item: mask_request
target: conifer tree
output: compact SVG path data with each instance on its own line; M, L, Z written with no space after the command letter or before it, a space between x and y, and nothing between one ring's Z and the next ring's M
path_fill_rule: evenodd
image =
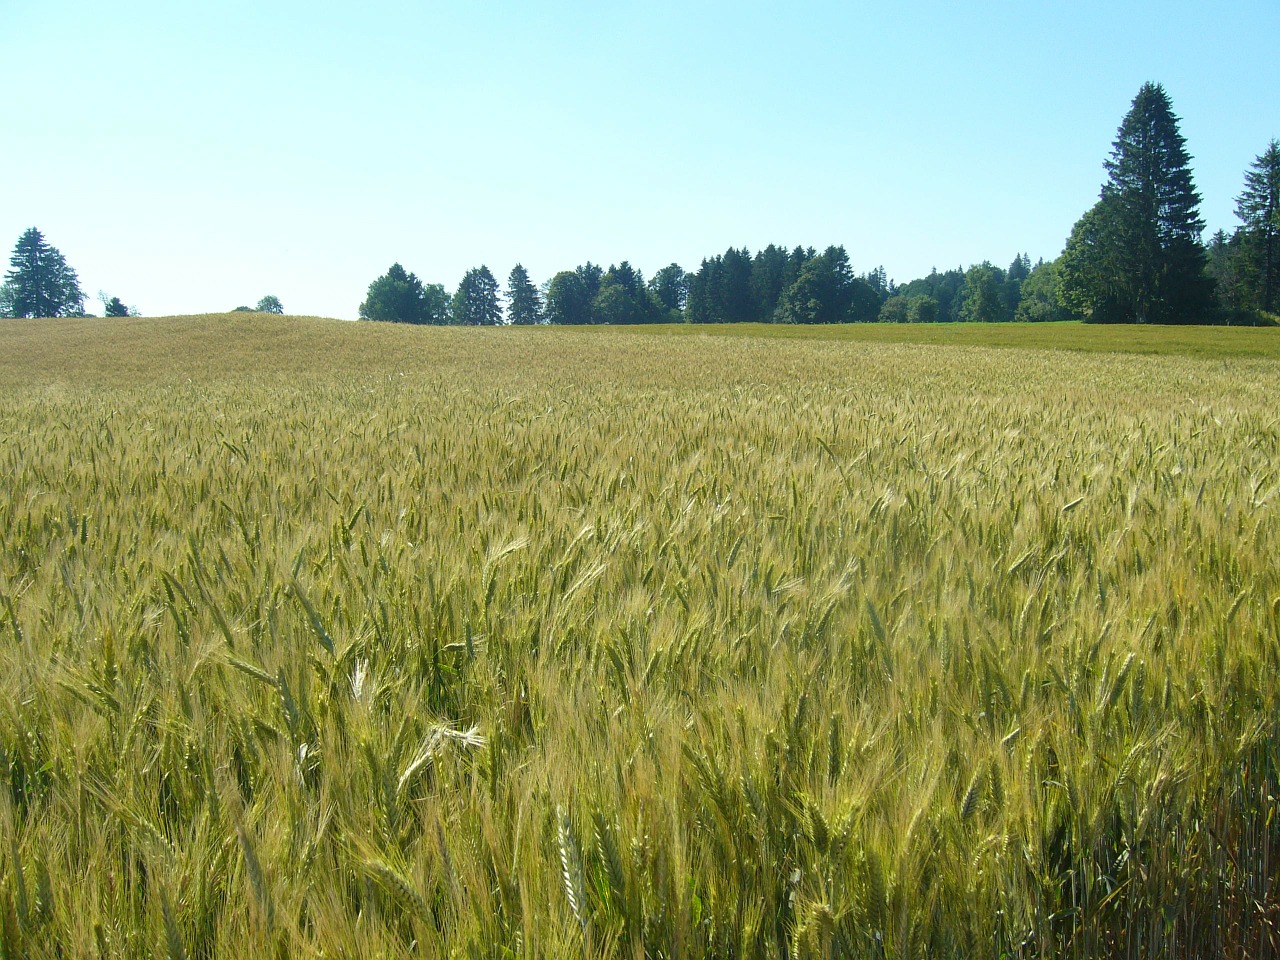
M75 270L70 267L58 249L48 244L38 229L31 227L23 233L15 246L10 265L12 269L5 275L4 312L15 317L50 317L83 316L84 296Z
M453 322L464 325L498 325L502 323L502 310L499 302L498 283L489 269L484 265L467 271L454 295L453 304Z
M508 303L508 322L517 325L531 325L541 323L543 319L543 311L542 300L538 290L531 282L528 271L518 262L509 274L507 297Z
M1199 214L1199 196L1194 186L1187 153L1169 97L1161 85L1148 83L1141 88L1120 127L1106 168L1109 176L1099 202L1073 233L1064 264L1064 296L1095 322L1177 323L1204 322L1212 315L1213 285L1205 270L1206 256L1199 239L1205 225Z
M1244 255L1252 285L1256 290L1256 303L1270 313L1277 309L1277 286L1280 282L1280 142L1272 140L1264 153L1256 158L1246 176L1244 193L1238 198L1236 212L1242 223Z

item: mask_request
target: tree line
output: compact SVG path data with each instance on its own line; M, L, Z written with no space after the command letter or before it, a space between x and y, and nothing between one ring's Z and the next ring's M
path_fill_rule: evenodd
M1240 224L1229 234L1219 229L1206 245L1188 151L1168 94L1160 84L1144 83L1117 131L1098 202L1077 221L1059 258L1034 264L1021 252L1004 269L987 261L896 284L878 267L858 274L843 246L790 248L772 244L756 252L732 247L689 272L672 262L647 279L627 261L604 268L589 261L536 286L521 263L513 267L504 290L486 265L468 270L452 294L442 284L424 282L397 262L370 284L358 315L364 320L425 324L478 325L696 323L988 322L1078 320L1103 323L1276 323L1280 262L1280 143L1273 140L1248 168L1235 211ZM75 272L34 227L19 238L0 292L0 316L82 316L84 299ZM131 312L119 299L100 294L107 317ZM255 307L260 312L283 313L279 299L268 294Z
M1241 223L1231 235L1219 230L1207 245L1200 242L1204 227L1185 142L1165 89L1151 82L1142 86L1118 129L1098 202L1076 223L1059 258L1032 264L1027 253L1017 253L1006 269L987 261L898 284L888 279L882 266L857 274L844 247L813 248L770 245L756 252L732 247L687 273L674 262L648 280L627 262L604 268L590 263L559 272L539 288L519 263L508 278L505 315L497 280L485 265L468 271L452 297L441 284L425 284L398 264L372 283L359 315L366 320L465 325L524 324L738 323L977 322L1082 320L1103 323L1274 323L1280 270L1280 144L1273 140L1247 171L1236 212Z

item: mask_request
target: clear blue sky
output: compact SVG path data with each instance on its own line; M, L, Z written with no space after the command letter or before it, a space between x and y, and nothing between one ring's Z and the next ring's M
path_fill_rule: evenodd
M859 272L882 264L897 281L988 259L1003 266L1019 251L1052 259L1075 221L1095 200L1116 127L1143 81L1163 82L1182 121L1209 230L1235 227L1234 204L1247 166L1280 132L1280 4L1273 0L1138 2L772 2L363 2L264 0L184 4L154 0L0 0L0 248L6 256L24 228L37 225L77 270L90 297L100 288L151 315L220 311L275 293L289 312L354 318L369 283L394 261L451 291L468 267L487 263L502 283L517 260L541 283L558 269L628 259L648 275L672 260L689 269L728 246L844 244Z

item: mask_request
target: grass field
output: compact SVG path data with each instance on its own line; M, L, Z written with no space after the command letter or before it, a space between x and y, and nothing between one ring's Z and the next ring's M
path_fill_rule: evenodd
M419 329L296 318L217 316L177 320L0 322L0 956L343 957L1272 957L1280 953L1280 563L1280 330L875 327L819 331Z
M699 326L680 324L640 328L647 332L670 335L716 335L833 340L861 343L908 343L925 345L1039 349L1211 357L1280 357L1280 340L1275 329L1260 327L1180 327L1096 325L1068 322L1064 323L1036 323L854 324L842 325L732 324Z

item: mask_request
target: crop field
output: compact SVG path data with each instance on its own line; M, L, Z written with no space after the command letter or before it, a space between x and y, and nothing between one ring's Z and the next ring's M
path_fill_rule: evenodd
M1138 353L1123 353L1122 332L1070 328L988 333L993 342L909 343L882 328L862 336L651 335L618 330L459 330L240 315L166 320L2 322L0 353L0 957L915 958L1277 957L1280 949L1280 331L1133 331Z

